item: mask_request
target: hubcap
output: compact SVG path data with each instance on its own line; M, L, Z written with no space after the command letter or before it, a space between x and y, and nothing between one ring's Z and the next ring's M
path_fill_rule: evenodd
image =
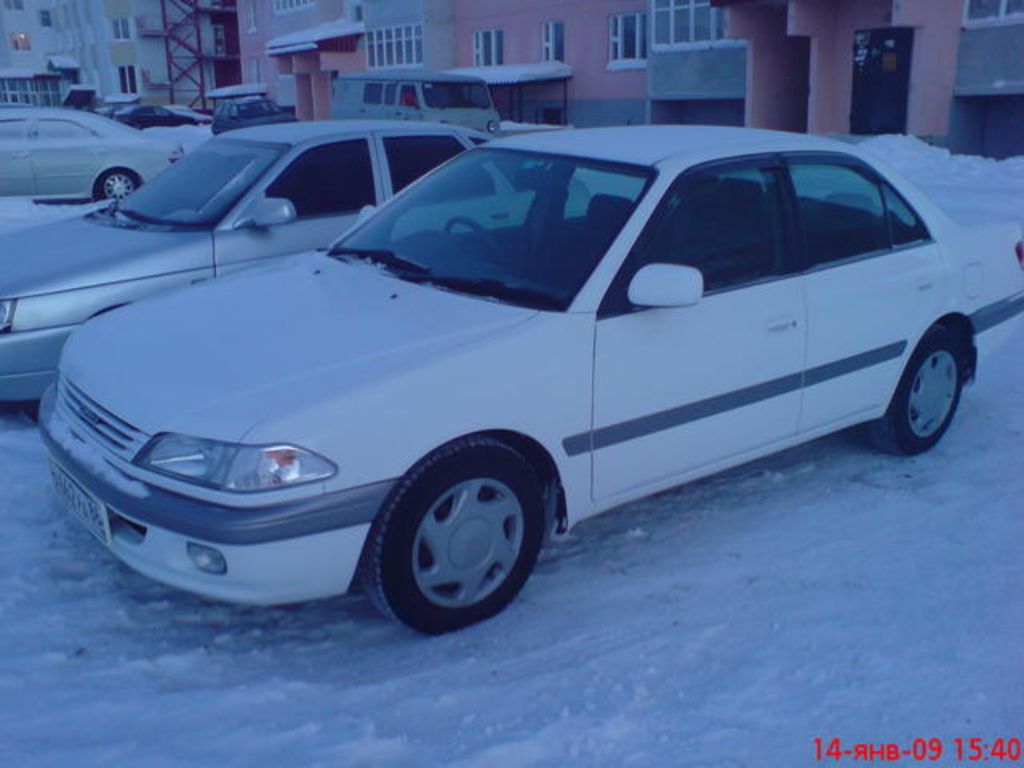
M523 540L523 511L515 494L503 483L495 479L479 478L459 483L443 493L428 510L416 532L412 554L412 567L415 580L422 593L435 604L445 607L463 607L477 603L495 591L507 578L519 556Z
M957 385L957 365L953 356L945 350L939 350L930 355L923 363L918 371L910 391L909 404L909 423L912 431L918 438L927 438L934 434L943 424L952 407Z
M109 199L122 199L135 190L135 186L134 181L127 174L116 173L107 177L104 182L104 194Z

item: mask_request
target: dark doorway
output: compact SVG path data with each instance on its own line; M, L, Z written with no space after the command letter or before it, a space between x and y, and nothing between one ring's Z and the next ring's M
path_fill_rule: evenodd
M902 133L906 132L910 70L913 45L913 28L886 28L871 30L860 30L854 33L852 99L850 121L851 134Z

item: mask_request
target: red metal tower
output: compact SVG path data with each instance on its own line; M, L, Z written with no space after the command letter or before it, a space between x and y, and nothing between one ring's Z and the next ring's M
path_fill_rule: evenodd
M170 101L204 109L208 107L206 93L210 88L240 83L241 79L235 0L161 0L162 28L165 45ZM207 62L212 62L213 83L207 66ZM208 14L210 24L203 23Z

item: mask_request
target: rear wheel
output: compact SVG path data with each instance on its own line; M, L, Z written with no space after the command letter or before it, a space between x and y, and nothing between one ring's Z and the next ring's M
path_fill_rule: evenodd
M94 188L94 200L121 200L133 192L140 186L140 181L137 175L131 171L124 169L113 169L105 172L97 181Z
M362 583L373 604L384 613L423 633L436 634L451 631L493 616L509 604L524 585L536 561L543 537L543 491L535 469L518 453L502 443L484 436L454 441L423 460L404 477L372 528L361 570Z
M886 414L870 426L870 433L875 443L882 449L895 454L914 455L929 450L942 438L952 421L960 400L965 372L962 338L948 328L936 327L927 333L909 360Z

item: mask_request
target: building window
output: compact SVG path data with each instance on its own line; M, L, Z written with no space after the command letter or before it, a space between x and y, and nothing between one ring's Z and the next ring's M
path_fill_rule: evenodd
M711 7L710 0L654 0L654 41L656 45L672 45L719 40L724 37L724 14L722 10Z
M257 17L256 0L247 0L246 5L246 9L247 31L251 33L257 31Z
M541 57L542 61L565 61L565 26L563 21L547 21L542 24L542 36Z
M126 17L115 17L111 19L113 32L113 40L127 40L131 39L131 32L129 24L129 19Z
M1024 0L966 0L966 9L965 13L967 22L976 21L995 20L1003 18L1008 18L1015 21L1024 21Z
M4 8L8 10L24 10L24 0L4 0Z
M31 37L26 33L21 32L19 33L12 33L10 36L10 46L13 51L31 51Z
M39 22L41 27L49 28L53 26L52 19L51 11L47 10L39 10Z
M474 35L474 66L494 66L503 64L503 29L489 29L487 30L475 30Z
M630 61L645 60L647 56L647 13L631 13L612 16L609 21L609 57L611 61Z
M138 93L136 70L134 66L129 65L127 66L118 66L118 72L121 93L128 93L133 94Z
M366 34L368 68L404 67L423 65L423 24L414 24L368 30Z
M273 0L273 5L275 13L284 13L302 8L313 4L315 0Z

